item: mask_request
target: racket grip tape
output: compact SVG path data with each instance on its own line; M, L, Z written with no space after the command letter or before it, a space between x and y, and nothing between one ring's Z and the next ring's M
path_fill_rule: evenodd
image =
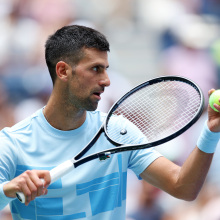
M74 169L74 165L72 161L70 160L68 160L64 162L51 170L50 171L51 180L50 184L51 184L56 181L69 172ZM16 195L18 199L21 203L25 203L25 197L23 193L24 192L17 192ZM41 180L44 184L44 179L42 179Z
M197 142L197 147L202 151L206 153L214 153L215 151L220 138L220 132L214 132L210 131L207 125L207 119L202 130L202 131Z

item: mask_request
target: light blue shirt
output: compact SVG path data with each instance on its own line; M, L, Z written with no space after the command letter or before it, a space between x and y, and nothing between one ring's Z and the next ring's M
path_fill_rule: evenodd
M48 188L48 194L44 196L38 197L27 206L21 203L16 199L9 198L4 195L3 189L3 185L25 171L34 169L41 170L50 170L61 163L71 158L75 155L88 144L100 127L106 115L98 111L92 112L87 112L86 120L82 126L77 129L69 131L63 131L56 129L49 124L46 120L41 109L30 117L22 121L11 128L5 128L0 133L0 210L4 208L9 202L13 218L25 220L29 219L48 220L68 220L72 219L91 220L98 220L103 219L107 220L114 219L125 219L127 169L129 168L133 170L137 176L141 173L156 159L161 155L153 149L149 149L125 152L111 155L111 158L104 161L94 160L80 166L52 184ZM105 136L101 135L97 142L87 154L114 147L112 144L107 141Z

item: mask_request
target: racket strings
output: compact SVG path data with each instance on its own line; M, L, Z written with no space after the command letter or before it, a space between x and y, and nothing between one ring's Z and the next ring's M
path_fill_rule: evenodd
M155 84L146 86L133 93L122 102L118 106L112 113L107 124L107 132L110 138L117 142L124 144L138 144L144 135L147 143L156 141L166 137L181 129L193 119L201 105L201 97L199 92L191 85L181 81L165 81ZM120 133L122 129L128 130L126 135ZM114 125L117 119L118 119L117 130ZM127 121L132 123L131 129ZM121 116L119 117L113 117L111 116Z

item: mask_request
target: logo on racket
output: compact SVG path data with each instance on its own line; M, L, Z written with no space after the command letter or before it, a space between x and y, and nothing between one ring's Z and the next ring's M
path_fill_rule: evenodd
M126 129L122 129L120 132L121 135L125 135L127 132L127 130Z
M111 158L110 155L111 153L110 152L106 152L106 153L100 155L99 158L100 161L105 161L106 159L110 159Z

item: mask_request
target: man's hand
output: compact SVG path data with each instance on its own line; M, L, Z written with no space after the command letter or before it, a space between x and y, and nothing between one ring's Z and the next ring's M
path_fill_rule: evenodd
M25 205L27 205L38 196L44 195L47 194L47 188L49 185L51 181L51 179L49 171L41 170L28 170L23 173L6 184L3 187L4 192L7 197L10 197L15 198L17 192L23 192L26 198Z
M210 130L210 131L215 132L220 132L220 106L216 104L214 104L214 106L219 112L214 111L210 106L209 104L208 107L208 122L207 124ZM210 95L216 90L212 89L209 92L209 98L210 96Z

